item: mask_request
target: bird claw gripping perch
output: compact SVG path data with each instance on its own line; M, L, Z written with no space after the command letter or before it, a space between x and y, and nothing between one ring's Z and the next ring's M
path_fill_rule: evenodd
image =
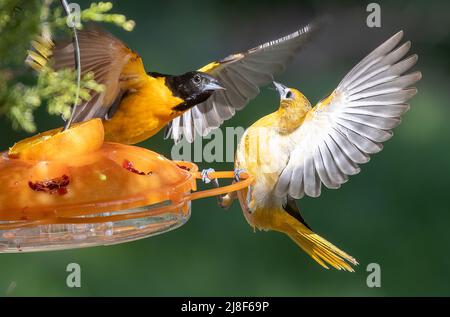
M247 172L243 169L238 168L234 170L234 176L236 181L239 182L241 178L241 176L244 172L245 173Z
M210 168L202 170L201 174L202 180L205 184L208 184L212 182L214 187L218 188L219 187L219 183L217 179L216 178L212 178L209 176L213 174L211 173L215 173L215 171L213 168Z
M215 188L219 188L220 187L219 182L217 178L211 178L210 175L216 171L212 168L207 168L209 169L205 169L201 172L202 180L205 184L207 184L212 183ZM217 203L221 208L226 209L231 205L231 200L229 203L228 200L229 200L227 196L231 195L228 192L227 194L217 195ZM232 200L234 199L229 199Z
M232 203L237 197L236 191L231 191L224 194L217 195L217 202L219 206L224 209L228 209ZM201 172L201 177L202 181L206 184L212 183L215 188L220 188L220 186L217 178L212 176L216 173L214 169L209 168L205 169ZM243 169L235 169L233 173L234 184L240 183L242 180L247 178L248 176L247 172ZM252 193L251 186L249 183L247 194L247 202L250 203Z
M238 168L234 170L235 180L237 182L241 181L241 175L245 174L247 173L245 169L242 169ZM246 199L248 207L249 206L250 206L251 199L252 195L252 185L248 186L248 190Z

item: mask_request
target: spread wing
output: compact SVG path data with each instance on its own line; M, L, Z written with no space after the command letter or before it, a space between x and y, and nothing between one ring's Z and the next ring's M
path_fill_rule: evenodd
M145 71L140 57L119 40L107 32L96 28L79 31L79 35L81 66L82 75L93 71L96 82L104 85L104 90L99 93L93 94L90 100L78 106L76 112L74 121L83 121L91 119L95 117L105 118L112 107L119 102L127 83L137 80ZM71 40L64 42L57 42L53 50L52 64L55 69L74 68L74 48Z
M177 142L184 136L190 143L194 140L195 132L202 136L206 136L210 131L218 127L226 120L234 116L235 112L245 107L249 101L258 95L260 87L272 82L274 75L283 71L286 65L306 43L317 26L313 24L305 27L289 35L274 41L269 42L242 53L231 55L220 61L209 64L199 70L210 74L219 80L226 90L216 92L206 101L188 110L181 116L174 119L169 125L166 131L166 138L171 137Z
M396 48L404 34L400 31L376 49L352 69L344 78L333 93L310 111L303 124L291 135L294 146L287 164L280 176L275 189L277 195L284 196L288 194L296 199L306 195L316 197L320 196L322 183L328 188L338 188L347 181L349 176L359 173L360 169L358 165L369 161L369 155L382 151L382 143L393 137L392 129L400 123L401 117L409 108L407 101L416 94L417 90L410 87L421 79L421 72L416 72L404 75L418 60L417 54L404 59L411 45L409 41Z

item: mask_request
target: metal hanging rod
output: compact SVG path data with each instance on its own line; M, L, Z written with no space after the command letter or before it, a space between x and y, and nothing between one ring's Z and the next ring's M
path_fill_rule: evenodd
M75 23L71 27L73 34L73 38L72 38L74 49L75 68L77 73L77 86L75 98L71 114L69 118L66 122L63 131L69 129L73 121L76 112L80 89L81 79L81 70L80 49L78 35ZM62 6L65 12L68 17L70 16L70 9L67 0L60 0Z

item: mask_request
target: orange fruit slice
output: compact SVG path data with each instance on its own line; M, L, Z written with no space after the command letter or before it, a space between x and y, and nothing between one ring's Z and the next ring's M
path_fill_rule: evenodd
M73 124L70 129L64 131L60 128L41 133L16 143L13 147L9 149L8 156L11 158L15 158L27 160L63 160L98 150L102 145L104 141L104 129L101 119L94 119L89 121Z

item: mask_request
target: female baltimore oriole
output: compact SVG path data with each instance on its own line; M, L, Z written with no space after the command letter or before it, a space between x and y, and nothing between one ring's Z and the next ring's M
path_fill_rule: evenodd
M285 37L267 43L245 52L231 55L224 59L209 64L196 71L192 71L178 76L160 74L153 72L146 73L141 57L112 35L96 28L80 31L79 36L82 75L93 71L96 82L104 85L104 91L93 95L90 100L78 106L74 118L74 122L84 121L94 118L104 119L105 140L131 144L140 142L152 136L167 125L166 137L171 136L177 143L184 135L189 142L193 141L196 132L202 136L206 135L213 129L218 127L259 94L259 87L270 83L273 79L273 75L283 70L286 64L306 42L315 26L309 25ZM54 69L74 68L74 50L72 41L56 42L53 48L49 48L50 41L34 41L35 51L31 51L27 61L34 69L40 69L50 57Z
M417 93L416 89L410 87L421 79L421 72L414 72L403 76L418 60L417 54L404 59L411 46L409 41L396 48L404 34L400 31L376 49L352 69L330 95L313 107L305 96L295 89L274 83L280 95L280 105L277 111L262 118L246 130L237 149L235 165L237 177L242 169L255 177L255 182L248 191L240 191L238 195L245 217L250 225L259 229L283 232L291 238L318 263L327 269L329 264L338 270L354 271L349 264L357 265L355 259L312 231L302 217L295 201L304 196L318 197L321 193L321 183L328 188L338 188L348 180L348 176L357 174L360 170L358 165L369 161L369 155L381 151L383 142L388 140L392 135L391 130L400 123L401 117L409 108L407 101ZM229 206L235 197L229 194L220 200L223 207Z

